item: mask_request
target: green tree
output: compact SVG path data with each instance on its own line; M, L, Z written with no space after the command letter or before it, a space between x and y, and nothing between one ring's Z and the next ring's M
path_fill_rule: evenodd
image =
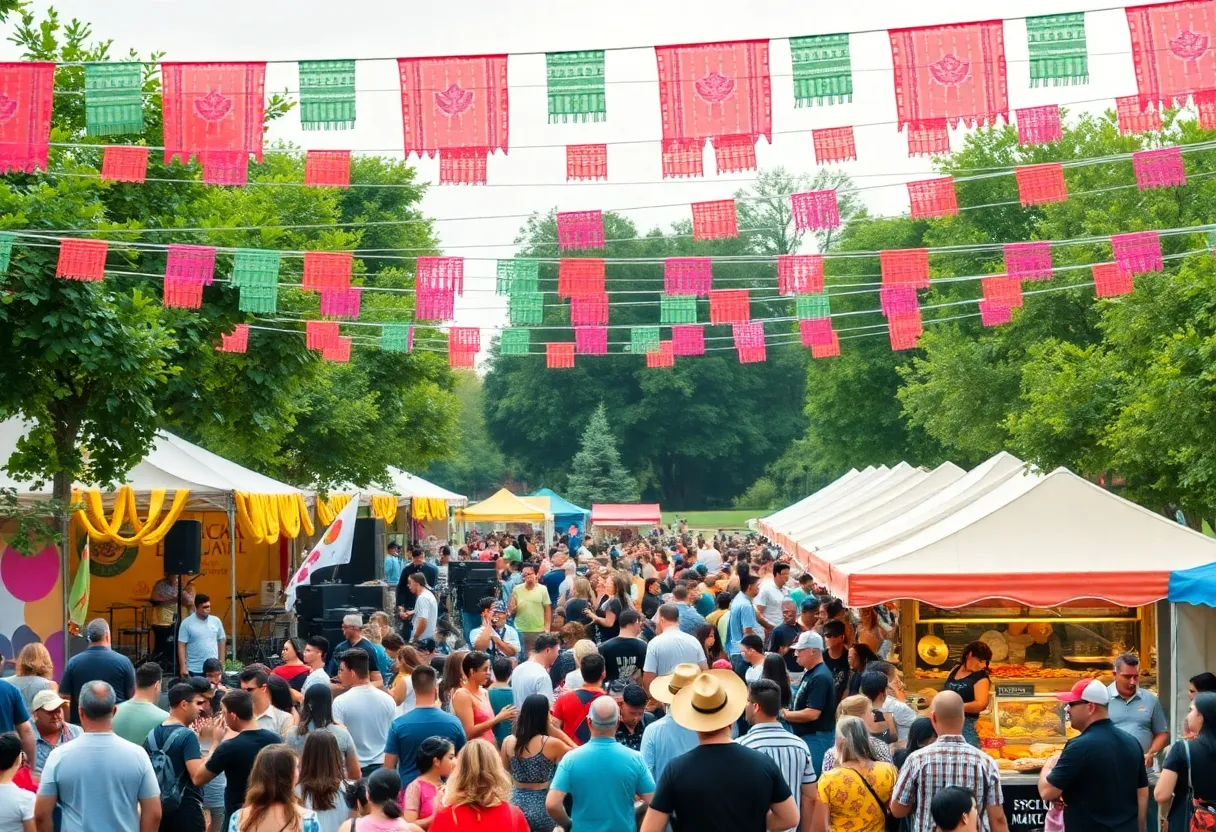
M459 403L458 426L458 438L455 444L455 452L451 459L433 462L422 476L458 493L465 494L473 501L485 498L502 486L508 477L506 460L487 434L484 416L484 395L481 378L476 373L458 373L454 393Z
M580 505L589 506L595 503L631 503L639 499L637 483L622 463L615 439L609 426L605 408L602 403L593 413L582 435L579 451L574 457L570 465L566 489L569 500Z
M779 507L779 494L776 482L767 475L759 478L742 494L734 499L733 504L736 509L744 509L767 510Z

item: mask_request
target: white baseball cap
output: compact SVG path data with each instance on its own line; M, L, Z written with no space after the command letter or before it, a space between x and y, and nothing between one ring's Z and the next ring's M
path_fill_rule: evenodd
M1056 695L1058 700L1068 703L1074 703L1083 701L1105 707L1109 705L1110 699L1109 691L1106 685L1096 679L1079 680L1070 691Z
M796 651L811 649L824 650L824 642L821 636L815 631L806 631L801 633L791 648Z

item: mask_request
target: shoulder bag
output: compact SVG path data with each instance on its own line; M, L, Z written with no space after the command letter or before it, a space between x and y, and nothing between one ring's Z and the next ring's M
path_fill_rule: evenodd
M859 771L853 770L856 775L860 778L863 784L878 805L883 814L884 820L884 827L887 832L896 832L900 829L901 821L892 815L887 804L882 801L873 787L864 775Z
M1192 772L1193 764L1188 741L1183 739L1184 751L1187 760L1188 772L1188 797L1191 804L1192 813L1189 824L1190 832L1213 832L1216 828L1216 809L1210 804L1199 799L1194 793Z

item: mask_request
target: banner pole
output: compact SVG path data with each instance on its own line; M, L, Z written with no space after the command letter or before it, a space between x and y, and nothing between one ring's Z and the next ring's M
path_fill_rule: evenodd
M230 654L232 662L236 662L238 631L237 600L236 554L235 492L230 492L228 496L228 525L230 549L230 572L231 604L230 608L232 633L230 640L231 650Z

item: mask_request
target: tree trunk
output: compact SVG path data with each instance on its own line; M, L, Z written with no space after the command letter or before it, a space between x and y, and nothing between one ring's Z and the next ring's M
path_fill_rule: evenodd
M70 655L69 613L71 585L70 562L70 515L66 509L71 503L72 476L61 468L53 476L53 497L58 507L53 518L56 530L59 535L60 569L62 589L62 613L63 661L65 668ZM73 458L78 422L55 417L54 443L59 461Z

